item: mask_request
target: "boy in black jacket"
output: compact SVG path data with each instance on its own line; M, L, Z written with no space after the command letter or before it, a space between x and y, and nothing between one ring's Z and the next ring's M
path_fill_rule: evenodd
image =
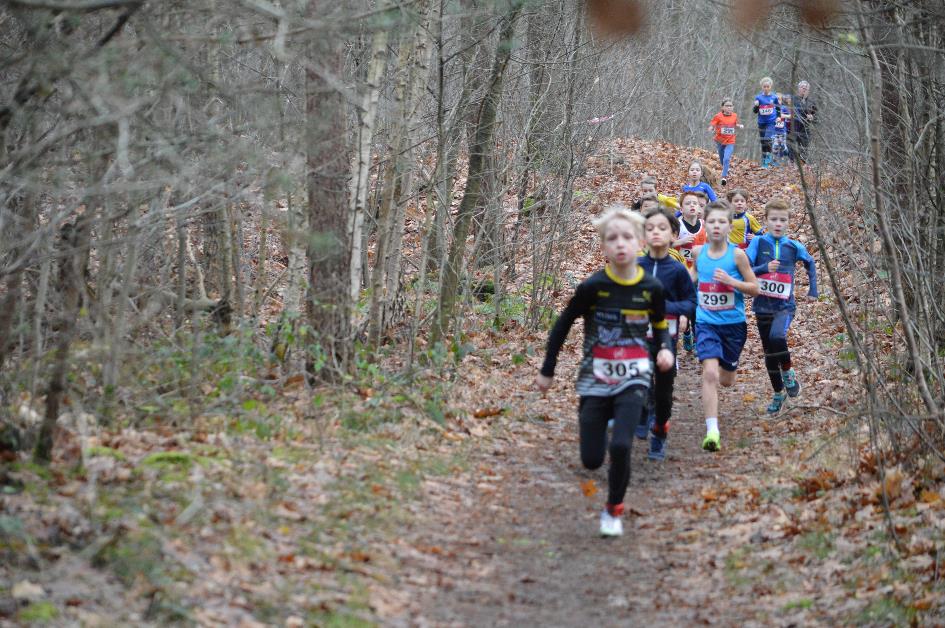
M671 348L675 358L678 320L681 315L693 321L697 303L696 292L690 275L685 266L670 256L669 252L671 245L679 231L679 223L673 212L666 208L655 208L645 214L645 236L648 249L647 254L638 260L638 264L647 272L659 279L664 289L665 315L672 341ZM649 430L650 440L649 459L659 461L665 459L665 446L673 402L674 382L676 371L674 358L673 368L666 371L657 371L654 376L651 413L644 422L641 416L642 430L638 428L636 436L645 439Z

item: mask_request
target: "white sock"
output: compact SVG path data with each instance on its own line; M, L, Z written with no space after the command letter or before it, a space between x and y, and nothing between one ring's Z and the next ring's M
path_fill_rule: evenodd
M714 430L718 431L717 417L706 418L706 429L708 433Z

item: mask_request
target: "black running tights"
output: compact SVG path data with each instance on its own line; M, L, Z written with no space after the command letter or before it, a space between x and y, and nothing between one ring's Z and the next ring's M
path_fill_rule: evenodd
M597 469L602 465L608 448L607 425L610 418L614 418L614 425L609 444L610 464L608 475L608 504L616 505L623 502L630 477L630 455L633 434L647 401L648 391L644 385L635 385L613 397L598 397L584 396L580 398L579 413L580 449L582 464L589 469Z

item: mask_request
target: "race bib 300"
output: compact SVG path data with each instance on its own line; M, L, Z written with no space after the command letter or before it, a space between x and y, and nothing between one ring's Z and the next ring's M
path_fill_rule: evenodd
M792 275L785 273L766 273L759 275L760 293L765 296L783 300L787 300L790 298L792 289Z

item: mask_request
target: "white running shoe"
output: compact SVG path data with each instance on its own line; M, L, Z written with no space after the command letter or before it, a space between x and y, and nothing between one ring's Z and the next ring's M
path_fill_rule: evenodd
M605 510L602 511L600 518L600 535L603 537L617 537L622 536L623 532L622 518L613 516Z

